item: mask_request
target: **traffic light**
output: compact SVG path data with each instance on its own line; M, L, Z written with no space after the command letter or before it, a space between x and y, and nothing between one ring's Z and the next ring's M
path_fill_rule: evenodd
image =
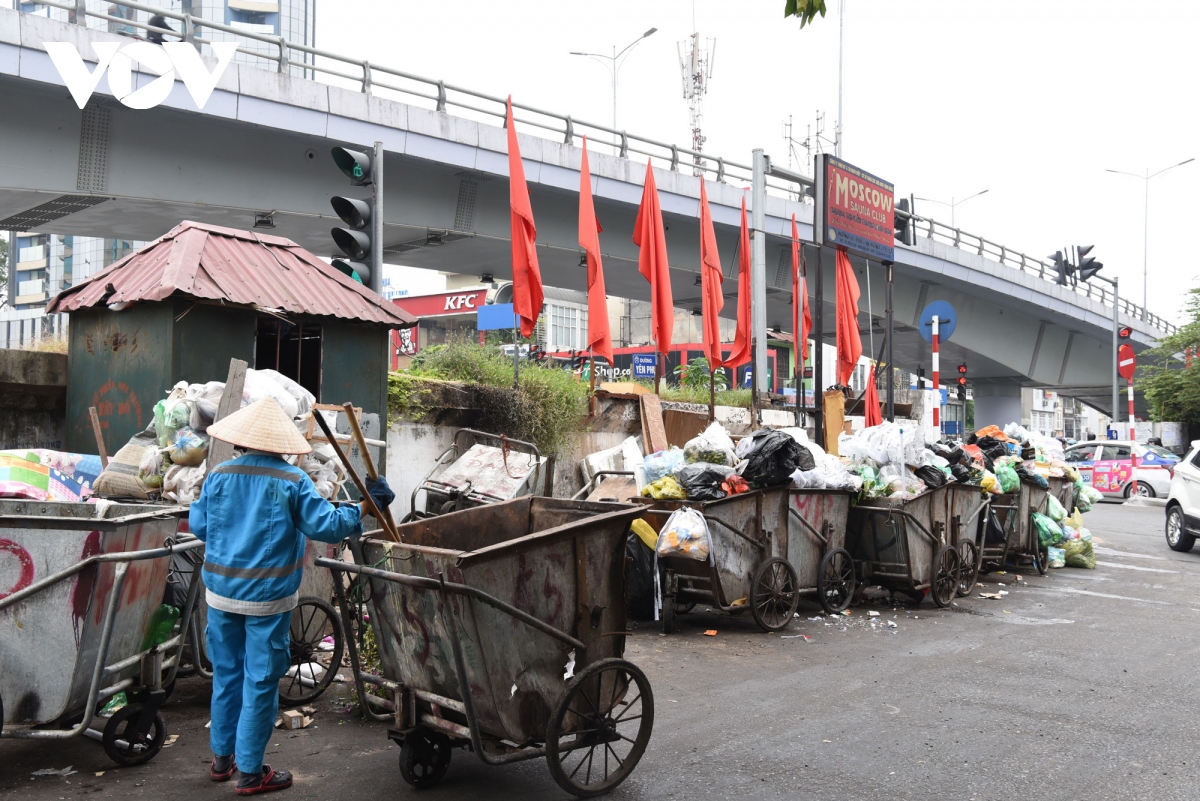
M914 246L916 237L915 232L915 225L911 215L911 208L909 199L901 199L895 202L894 226L896 239L909 246Z
M1126 326L1118 329L1118 333L1119 339L1124 340L1130 339L1133 332L1133 328Z
M1050 257L1053 261L1054 268L1057 274L1056 283L1064 286L1068 285L1076 266L1071 264L1068 258L1064 256L1061 251L1057 251Z
M1090 245L1086 246L1077 246L1077 264L1075 267L1079 281L1087 281L1094 276L1102 269L1103 265L1094 258L1087 256L1094 246Z
M382 206L383 174L382 143L376 142L371 154L335 146L331 152L336 165L351 181L354 187L371 187L371 198L365 199L337 196L331 198L331 207L346 226L331 229L332 239L346 257L333 259L333 266L347 275L360 281L377 293L382 290Z
M966 376L967 370L965 363L958 366L957 390L958 398L964 401L967 399L967 380Z

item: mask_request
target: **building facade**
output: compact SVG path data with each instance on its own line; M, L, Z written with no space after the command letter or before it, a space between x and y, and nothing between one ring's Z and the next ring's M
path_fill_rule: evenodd
M66 288L87 278L140 247L143 243L137 241L39 233L10 232L10 266L7 291L8 307L24 311L43 308L51 297Z

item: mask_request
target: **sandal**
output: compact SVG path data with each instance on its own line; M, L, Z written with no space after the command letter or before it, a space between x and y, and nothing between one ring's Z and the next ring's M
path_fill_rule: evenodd
M260 773L249 775L244 774L239 780L235 789L237 795L251 795L285 789L292 785L293 779L290 772L281 770L277 771L264 764Z
M214 756L210 768L210 777L212 781L223 782L229 780L237 769L234 755L228 756Z

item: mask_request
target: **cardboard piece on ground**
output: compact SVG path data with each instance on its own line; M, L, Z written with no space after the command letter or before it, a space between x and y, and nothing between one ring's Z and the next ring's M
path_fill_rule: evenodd
M639 495L636 479L632 477L620 476L609 476L602 479L597 488L588 495L586 500L590 501L607 500L622 502Z
M606 392L619 396L638 396L653 393L651 390L639 384L631 382L600 382L595 389Z
M829 454L838 455L838 439L845 422L845 395L839 390L830 390L823 393L824 429L825 442L821 444Z
M216 422L241 408L247 365L245 361L231 358L229 372L214 420ZM206 474L211 474L215 466L232 458L234 445L212 437L209 446L206 463Z
M647 394L639 397L644 447L647 454L667 449L669 445L662 413L660 398L654 394Z

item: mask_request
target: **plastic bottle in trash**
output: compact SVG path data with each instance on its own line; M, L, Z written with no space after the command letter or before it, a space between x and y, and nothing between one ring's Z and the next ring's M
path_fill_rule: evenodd
M156 610L141 650L147 650L166 641L171 637L176 624L181 614L179 609L167 604L163 604Z

